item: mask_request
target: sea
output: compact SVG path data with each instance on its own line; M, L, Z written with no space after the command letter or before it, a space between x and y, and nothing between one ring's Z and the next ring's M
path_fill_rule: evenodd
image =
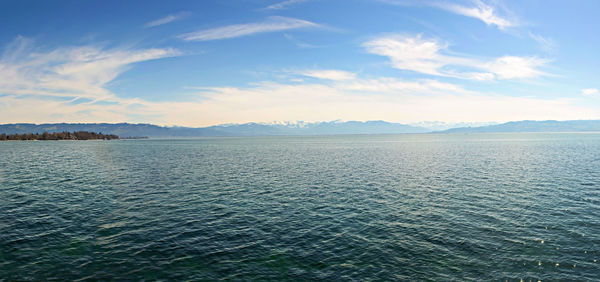
M232 280L255 281L368 281L413 280L448 281L538 281L559 280L596 281L600 279L600 133L500 133L496 134L430 134L246 137L88 141L0 141L0 281L27 280L104 280L137 281L145 280L198 281Z

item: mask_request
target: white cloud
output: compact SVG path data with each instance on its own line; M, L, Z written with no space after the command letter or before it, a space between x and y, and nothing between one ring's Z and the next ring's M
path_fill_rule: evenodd
M499 58L488 60L475 59L464 56L444 54L449 45L436 39L426 39L421 36L392 35L376 38L363 44L368 52L389 58L393 67L399 69L408 70L430 75L452 77L473 80L516 79L530 78L547 75L538 69L548 64L548 60L535 57L504 56Z
M498 11L496 8L489 5L483 2L484 1L476 0L474 6L469 7L456 4L449 3L443 2L435 2L433 5L454 13L461 15L478 19L482 21L488 25L494 25L502 30L510 27L514 27L518 25L516 21L505 18L498 15Z
M61 48L46 52L40 52L36 51L31 40L20 37L10 44L0 58L0 70L2 74L0 78L0 92L15 95L38 95L76 97L83 97L91 99L103 99L115 96L104 87L106 83L110 82L134 63L178 55L179 51L172 49L150 49L134 50L122 48L106 50L96 46L78 46Z
M145 28L149 28L166 24L174 21L179 20L187 16L190 13L184 12L174 14L170 14L165 17L149 22L144 25Z
M180 38L186 41L204 41L224 39L232 38L250 35L254 34L272 32L303 28L312 27L319 27L320 25L309 21L298 19L278 16L268 18L266 21L254 23L241 24L231 25L210 29L201 30L180 35L179 38Z
M494 73L484 72L464 72L466 73L455 74L457 73L453 74L457 77L470 80L481 81L486 81L493 80L497 77Z
M280 2L268 6L264 9L271 10L278 10L285 9L289 8L289 6L299 3L305 2L308 0L288 0Z
M337 83L333 86L339 89L351 91L358 93L380 94L385 93L396 95L401 94L405 95L410 94L442 94L448 91L463 94L474 94L455 84L445 83L435 80L405 81L387 77L381 77L374 79L358 79L351 81Z
M550 62L547 60L534 57L505 56L488 63L485 67L491 72L495 74L498 79L532 78L545 75L545 73L537 69L542 66Z
M436 40L429 40L423 39L419 35L415 37L400 36L381 37L365 43L364 45L370 53L376 54L389 57L393 66L399 69L405 69L432 75L440 75L438 69L445 65L449 59L439 54L440 50L447 48L446 44L442 44Z
M302 72L300 74L305 76L329 80L351 80L356 78L355 74L350 72L339 70L310 70Z
M600 90L595 88L588 88L586 89L582 89L581 92L584 95L589 95L587 96L596 95L600 94Z

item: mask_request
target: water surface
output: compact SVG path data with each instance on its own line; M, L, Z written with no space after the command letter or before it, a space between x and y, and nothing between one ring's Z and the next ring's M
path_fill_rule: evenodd
M145 279L250 280L469 280L595 280L600 273L600 134L561 134L478 134L220 138L160 140L0 142L0 280L102 279L137 280Z

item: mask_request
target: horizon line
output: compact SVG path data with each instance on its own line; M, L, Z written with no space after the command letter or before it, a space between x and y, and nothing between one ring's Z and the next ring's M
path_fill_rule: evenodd
M223 126L224 127L229 126L255 124L264 125L282 125L298 123L311 124L340 122L338 123L359 122L363 123L372 122L383 122L393 124L398 124L416 127L420 127L427 128L423 126L415 125L421 123L434 123L457 124L481 124L490 123L487 125L495 125L504 124L512 122L523 122L532 121L537 122L554 121L558 122L579 121L600 121L600 117L595 119L538 119L540 120L532 119L501 121L462 121L452 122L436 120L429 120L413 122L398 122L382 120L347 120L337 119L333 120L313 121L296 120L259 122L253 121L237 123L222 123L210 125L200 126L169 125L147 122L76 122L46 122L44 123L28 122L1 123L0 126L9 125L40 125L63 124L102 124L115 125L120 124L143 125L151 125L169 128L173 127L190 128L203 128Z

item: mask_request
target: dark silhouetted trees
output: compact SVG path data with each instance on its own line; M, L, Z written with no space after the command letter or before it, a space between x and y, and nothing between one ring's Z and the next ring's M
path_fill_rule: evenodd
M110 134L106 134L83 131L79 131L75 132L57 132L51 133L45 132L41 134L36 133L18 134L0 134L0 141L13 140L99 140L97 139L106 140L119 139L118 135Z

